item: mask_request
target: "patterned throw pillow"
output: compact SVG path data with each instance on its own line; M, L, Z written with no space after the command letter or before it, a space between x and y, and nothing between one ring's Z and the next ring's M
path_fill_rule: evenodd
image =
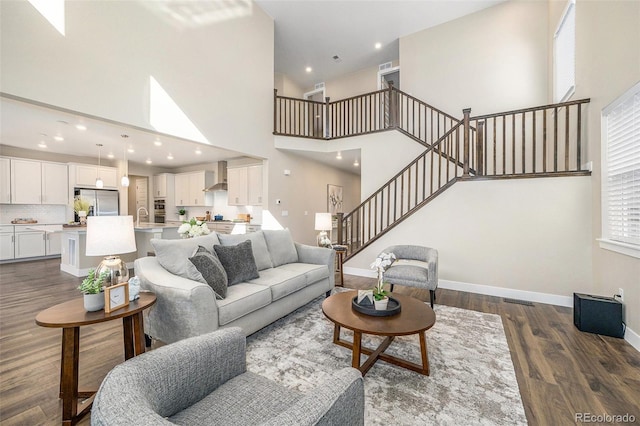
M252 279L259 278L258 271L252 249L252 245L250 239L236 245L228 246L214 245L214 249L227 274L229 286Z
M208 284L213 290L217 299L225 299L227 291L227 275L223 266L217 256L203 246L198 246L189 260L191 264L186 267L190 278Z

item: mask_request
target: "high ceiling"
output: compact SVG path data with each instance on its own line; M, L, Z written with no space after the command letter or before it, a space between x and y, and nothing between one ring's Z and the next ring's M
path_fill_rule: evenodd
M314 84L365 68L399 59L399 38L426 28L432 27L497 4L505 0L351 0L347 1L303 0L256 0L257 4L275 20L275 71L287 75L303 89L312 88ZM336 55L341 59L338 63L332 58ZM312 67L312 72L305 72L306 67ZM374 48L376 43L382 44L379 49Z

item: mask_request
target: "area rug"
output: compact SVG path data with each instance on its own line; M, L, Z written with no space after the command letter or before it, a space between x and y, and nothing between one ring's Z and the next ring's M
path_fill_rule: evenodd
M431 376L425 376L378 360L365 377L365 425L522 425L527 423L500 316L451 307L435 305L436 323L426 334ZM285 386L304 392L312 392L313 388L337 369L351 365L351 350L332 343L333 325L322 313L321 308L323 298L319 298L247 338L247 367L251 371L269 378ZM396 338L386 352L420 364L418 335ZM363 336L362 345L375 348L380 340L375 336ZM343 328L342 337L351 341L352 333Z

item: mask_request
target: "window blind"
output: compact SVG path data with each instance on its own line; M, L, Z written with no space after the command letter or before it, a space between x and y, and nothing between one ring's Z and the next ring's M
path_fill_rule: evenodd
M575 0L570 0L560 22L554 37L554 98L555 102L560 102L564 101L574 92L575 84Z
M635 85L632 89L608 107L603 113L604 156L603 161L603 237L611 240L640 246L640 83Z

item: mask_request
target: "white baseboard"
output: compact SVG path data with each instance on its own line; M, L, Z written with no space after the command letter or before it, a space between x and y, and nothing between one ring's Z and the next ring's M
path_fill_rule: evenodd
M447 289L472 293L523 300L533 302L542 303L573 308L573 297L544 293L513 289L492 286L439 279L439 287ZM376 278L377 274L374 270L348 267L344 267L344 273L346 274L365 277ZM640 335L631 329L627 327L624 338L627 342L633 346L636 350L640 351Z
M624 339L632 346L637 350L640 352L640 335L631 329L627 327L625 331L625 334Z

